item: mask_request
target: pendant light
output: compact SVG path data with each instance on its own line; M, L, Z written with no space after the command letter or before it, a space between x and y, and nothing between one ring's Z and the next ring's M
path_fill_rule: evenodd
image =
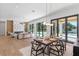
M53 24L47 23L47 20L48 20L47 17L47 10L48 12L47 8L48 8L47 4L47 0L46 1L46 16L45 17L46 21L43 22L44 25L49 26L53 26Z

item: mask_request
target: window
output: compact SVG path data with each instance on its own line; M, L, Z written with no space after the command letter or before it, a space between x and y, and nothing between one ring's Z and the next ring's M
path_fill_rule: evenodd
M47 29L46 25L43 25L42 21L41 23L38 23L36 24L36 28L37 32L36 33L38 37L43 37L46 33L46 29Z
M29 27L29 31L33 33L34 31L34 24L30 24Z

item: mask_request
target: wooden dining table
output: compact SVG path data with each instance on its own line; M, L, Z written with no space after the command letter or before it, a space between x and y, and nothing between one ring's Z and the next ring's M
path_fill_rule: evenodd
M43 56L45 54L50 56L50 52L49 49L50 51L49 47L50 45L58 41L58 40L54 38L51 38L47 40L43 39L35 39L33 40L37 42L42 45L43 45L44 51L43 52ZM46 49L47 53L45 51Z

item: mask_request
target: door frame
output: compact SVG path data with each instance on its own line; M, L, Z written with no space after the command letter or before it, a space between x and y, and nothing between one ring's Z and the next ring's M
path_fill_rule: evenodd
M6 22L4 21L0 21L0 23L4 23L4 35L2 36L6 36Z

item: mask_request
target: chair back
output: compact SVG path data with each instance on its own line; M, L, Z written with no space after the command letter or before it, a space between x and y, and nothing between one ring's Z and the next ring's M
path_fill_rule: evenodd
M32 46L32 48L34 48L35 50L39 50L37 49L41 47L41 44L37 42L35 40L31 42Z

